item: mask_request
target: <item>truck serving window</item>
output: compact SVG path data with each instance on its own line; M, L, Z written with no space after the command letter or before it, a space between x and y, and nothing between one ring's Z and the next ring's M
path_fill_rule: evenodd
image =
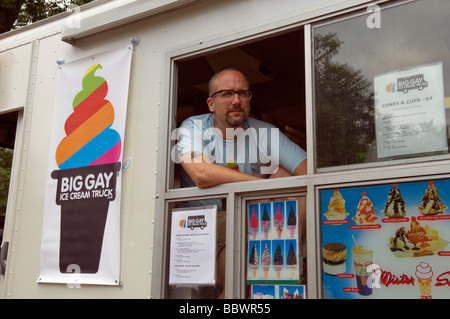
M174 138L173 130L179 129L183 121L192 116L210 113L207 102L209 95L209 81L214 74L224 68L232 66L243 72L249 82L251 93L251 109L249 117L272 124L289 139L306 151L305 78L305 62L304 29L297 29L234 46L202 55L175 60L174 89L170 151L171 157L171 172L168 187L173 195L164 206L166 225L170 225L176 216L175 212L215 205L217 212L216 276L214 285L201 284L184 286L174 284L165 276L165 296L169 298L223 298L225 294L247 298L249 286L246 280L237 281L232 278L248 276L240 265L246 265L247 241L253 238L247 232L248 225L245 217L247 213L247 194L253 194L256 183L238 183L240 192L234 193L228 192L224 194L220 187L203 189L192 187L183 188L181 166L174 158L173 148L179 139ZM202 214L194 214L181 223L185 229L194 232L209 229L210 224ZM298 233L292 245L295 246L296 255L303 263L305 249L297 250L304 242L303 234L297 226ZM304 211L304 197L293 199L296 214ZM294 283L304 282L303 266L299 262ZM174 242L174 236L168 228L164 235L168 245ZM170 259L170 252L165 251L166 267L174 266L175 261ZM270 195L270 187L264 191ZM270 234L275 239L276 231ZM277 276L274 269L272 276ZM282 196L278 190L277 195Z
M206 101L208 97L208 83L211 77L218 71L226 67L232 66L236 67L244 73L250 82L250 88L252 93L250 117L275 125L280 131L306 151L306 131L304 78L305 80L304 61L304 41L303 30L301 30L246 44L192 59L177 62L178 77L177 88L176 127L180 126L183 121L190 116L210 113ZM172 187L176 188L180 187L179 165L176 165Z

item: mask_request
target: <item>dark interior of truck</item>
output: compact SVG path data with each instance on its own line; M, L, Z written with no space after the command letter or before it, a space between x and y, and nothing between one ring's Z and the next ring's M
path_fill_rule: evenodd
M276 126L292 140L306 150L305 82L304 37L303 30L292 31L221 50L202 56L188 59L177 62L177 118L176 125L179 126L183 120L193 115L209 113L206 102L208 95L208 81L214 73L225 67L234 66L242 70L249 80L253 95L251 103L251 116L270 123Z

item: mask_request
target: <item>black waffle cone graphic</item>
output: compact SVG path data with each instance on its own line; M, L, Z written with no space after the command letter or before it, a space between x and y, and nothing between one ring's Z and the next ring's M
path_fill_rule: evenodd
M97 273L99 268L105 228L109 207L109 202L115 200L117 175L121 166L121 162L53 171L51 176L58 181L56 203L61 206L61 215L59 265L60 273L67 273L69 268L74 269L78 265L80 273Z

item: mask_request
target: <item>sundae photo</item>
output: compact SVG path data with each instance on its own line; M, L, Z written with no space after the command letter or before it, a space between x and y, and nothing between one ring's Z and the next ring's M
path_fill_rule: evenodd
M323 246L323 271L328 274L334 276L338 274L345 273L346 271L347 249L345 245L340 243L328 243Z
M338 189L335 189L334 193L329 202L328 209L327 213L324 214L327 219L330 220L341 220L345 219L348 214L346 211L345 206L345 201Z
M372 203L368 197L366 196L366 192L362 192L362 197L358 204L356 214L352 219L359 225L373 224L377 221L379 217L375 216L375 211Z
M395 236L390 238L390 250L398 257L416 257L433 255L447 246L448 242L442 239L437 232L427 225L423 227L420 225L415 216L411 217L410 230L406 231L405 227L401 227L396 231Z
M282 293L280 297L280 299L304 299L304 298L299 292L297 287L293 293L292 293L285 287L283 287L283 289Z
M422 198L421 204L418 208L420 213L423 215L433 215L442 214L447 207L447 206L442 203L439 197L437 190L432 181L430 181L427 189L424 194Z
M388 196L384 211L383 210L384 215L390 218L401 218L405 216L406 214L405 203L400 191L397 186L397 184L394 184L393 187L388 195Z

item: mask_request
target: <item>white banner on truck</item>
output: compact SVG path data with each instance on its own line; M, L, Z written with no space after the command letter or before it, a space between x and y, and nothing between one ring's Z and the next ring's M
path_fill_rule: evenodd
M132 51L131 45L60 65L57 80L54 114L48 165L42 235L39 283L93 284L112 285L119 285L120 255L120 221L121 169Z

